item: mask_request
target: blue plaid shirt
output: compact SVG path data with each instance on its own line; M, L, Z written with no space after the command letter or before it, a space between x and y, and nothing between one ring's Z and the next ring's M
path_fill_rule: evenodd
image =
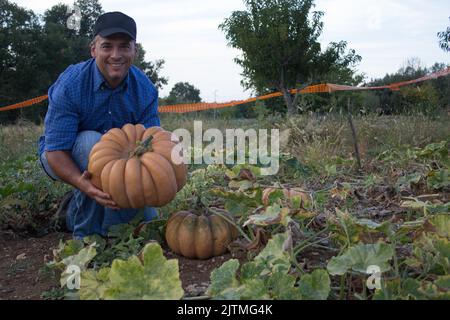
M112 128L120 128L127 123L137 124L141 123L147 128L153 126L161 126L158 114L158 93L155 87L145 74L134 65L130 68L127 76L118 88L111 89L100 72L93 58L84 62L70 66L64 71L50 88L48 94L49 103L44 125L44 134L39 139L39 156L45 151L71 150L79 132L87 130L93 130L103 134Z

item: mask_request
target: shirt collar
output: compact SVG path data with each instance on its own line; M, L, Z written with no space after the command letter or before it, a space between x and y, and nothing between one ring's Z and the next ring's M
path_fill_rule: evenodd
M94 70L93 74L94 90L96 92L100 90L102 90L106 88L110 88L100 71L95 61L95 59L93 59ZM125 90L128 86L130 74L130 70L129 70L125 78L120 85L116 88L113 90Z

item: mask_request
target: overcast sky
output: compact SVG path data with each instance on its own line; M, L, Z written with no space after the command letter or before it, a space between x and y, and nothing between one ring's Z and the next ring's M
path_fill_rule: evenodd
M232 11L245 9L242 0L100 0L104 11L121 11L131 16L136 20L138 29L138 42L142 43L147 53L146 59L151 61L162 58L166 61L162 74L169 78L169 83L160 91L160 96L166 96L176 82L187 81L200 89L202 100L210 102L244 99L250 96L250 91L244 92L240 84L242 70L232 61L240 52L228 47L225 36L217 27ZM324 48L329 42L344 40L363 58L357 69L366 74L368 79L383 76L398 70L408 58L417 57L428 67L435 62L450 63L450 54L441 50L438 45L437 32L445 30L450 24L450 0L316 0L316 10L324 11L324 29L320 40ZM60 0L18 0L12 1L41 15L47 9L58 3L72 4L74 1Z

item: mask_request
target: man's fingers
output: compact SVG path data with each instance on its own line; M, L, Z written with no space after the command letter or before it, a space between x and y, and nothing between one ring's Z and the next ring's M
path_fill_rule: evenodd
M119 209L119 208L115 202L111 200L109 200L99 197L95 197L95 200L102 205L109 208L114 209Z
M97 188L94 192L94 196L100 198L107 200L110 200L111 198L111 196L109 194L105 193L98 189Z

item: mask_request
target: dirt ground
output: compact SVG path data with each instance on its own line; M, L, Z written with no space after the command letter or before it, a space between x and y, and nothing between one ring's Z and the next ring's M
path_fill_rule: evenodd
M58 281L41 275L39 271L53 256L51 251L58 246L60 239L66 240L71 238L71 235L66 233L52 233L40 238L22 238L13 236L9 234L0 233L0 300L37 300L42 299L42 293L59 287ZM165 256L170 259L177 258L179 263L180 276L183 288L187 296L199 296L204 294L209 284L210 275L213 270L227 260L233 258L243 259L243 257L237 257L233 254L228 253L224 255L206 260L191 260L178 256L167 250L164 251Z

